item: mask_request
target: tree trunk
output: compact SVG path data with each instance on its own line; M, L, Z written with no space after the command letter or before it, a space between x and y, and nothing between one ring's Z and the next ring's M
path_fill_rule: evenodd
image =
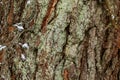
M120 21L119 23L120 15L120 1L118 0L1 0L0 3L0 80L120 80Z

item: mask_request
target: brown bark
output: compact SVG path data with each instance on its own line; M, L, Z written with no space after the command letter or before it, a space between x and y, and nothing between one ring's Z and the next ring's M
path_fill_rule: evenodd
M0 3L0 80L119 80L120 78L120 50L120 25L119 21L120 7L119 9L120 4L120 0L1 0Z

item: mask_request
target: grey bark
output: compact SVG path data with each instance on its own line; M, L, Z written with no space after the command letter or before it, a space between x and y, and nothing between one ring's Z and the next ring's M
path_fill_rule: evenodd
M120 45L120 37L119 32L120 34L119 17L119 10L120 1L118 0L61 0L0 0L0 45L6 46L4 49L0 50L0 80L120 80L120 57L119 53ZM20 31L18 29L15 25L17 23L21 23L20 26L23 26L24 29ZM27 43L29 47L24 48L23 44Z

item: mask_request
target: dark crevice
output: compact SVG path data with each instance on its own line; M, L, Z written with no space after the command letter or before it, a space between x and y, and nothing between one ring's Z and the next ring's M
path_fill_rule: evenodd
M111 67L113 62L112 57L111 59L108 63L108 67L110 68Z
M35 35L34 31L31 29L27 29L23 31L19 34L19 36L18 37L20 41L25 42L23 41L27 41L28 40L25 40L30 38L30 34L34 34Z
M91 27L89 27L86 29L84 35L85 33L86 38L88 38L90 37L90 33L89 35L90 30L94 28L95 26ZM88 40L90 39L86 39Z
M97 74L96 74L95 78L99 80L100 80L100 74L97 64L98 63L97 60L97 51L96 46L94 50L95 52L95 69Z
M0 3L0 28L3 24L3 23L2 20L3 22L4 10L3 5ZM0 30L0 32L1 32L1 31Z
M118 58L120 61L120 49L118 49Z
M104 67L103 73L107 73L105 72L109 69L107 68L111 68L112 64L112 60L113 61L111 57L111 59L106 65L105 63L106 67Z
M89 0L83 0L83 4L86 5L89 3Z
M67 37L67 39L69 34L70 36L70 22L65 29ZM66 39L66 41L67 41L67 40Z
M11 80L16 80L14 70L13 72L12 66L13 68L13 64L12 60L9 60L8 63L8 67L10 74Z
M26 5L27 0L23 0L21 4L20 5L20 13L18 14L19 16L18 23L20 21L22 17L21 17L25 8L25 3Z
M54 16L49 20L48 24L50 24L57 16L55 13Z
M69 27L70 29L70 22L65 29L66 33L66 39L65 43L63 47L63 52L64 54L63 55L65 56L65 51L68 40L68 36L70 35Z
M107 28L105 32L104 38L104 42L107 42L107 38L108 38L111 31L110 32L110 28Z
M38 48L34 48L34 53L32 53L36 55L34 55L35 57L35 71L33 76L33 80L36 80L36 74L38 70L38 66L37 59L38 54L37 56L38 52Z
M102 64L104 54L105 52L108 48L106 47L108 44L108 39L110 31L109 27L108 29L106 29L103 39L103 45L101 47L101 51L100 56L101 62Z
M103 6L104 0L96 0L98 5L99 5Z
M81 60L80 65L81 63L80 69L79 80L82 80L83 77L82 77L85 71L86 74L87 72L88 64L87 60L88 62L88 58L87 54L88 56L87 52L89 44L88 45L89 40L88 42L89 38L89 31L93 28L88 28L90 29L86 30L84 34L85 34L84 40L82 41L81 45L83 45L83 49L81 53L83 54L81 54L82 56Z
M117 80L120 80L120 69L117 74Z
M102 47L101 50L100 54L100 58L101 64L103 60L103 56L104 54L107 49Z
M38 64L36 62L35 66L36 64L35 71L33 76L33 80L36 80L36 74L38 70Z

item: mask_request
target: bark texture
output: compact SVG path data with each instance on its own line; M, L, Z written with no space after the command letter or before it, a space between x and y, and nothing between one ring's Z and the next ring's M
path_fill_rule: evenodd
M0 80L120 80L120 21L119 23L120 17L120 0L0 0Z

